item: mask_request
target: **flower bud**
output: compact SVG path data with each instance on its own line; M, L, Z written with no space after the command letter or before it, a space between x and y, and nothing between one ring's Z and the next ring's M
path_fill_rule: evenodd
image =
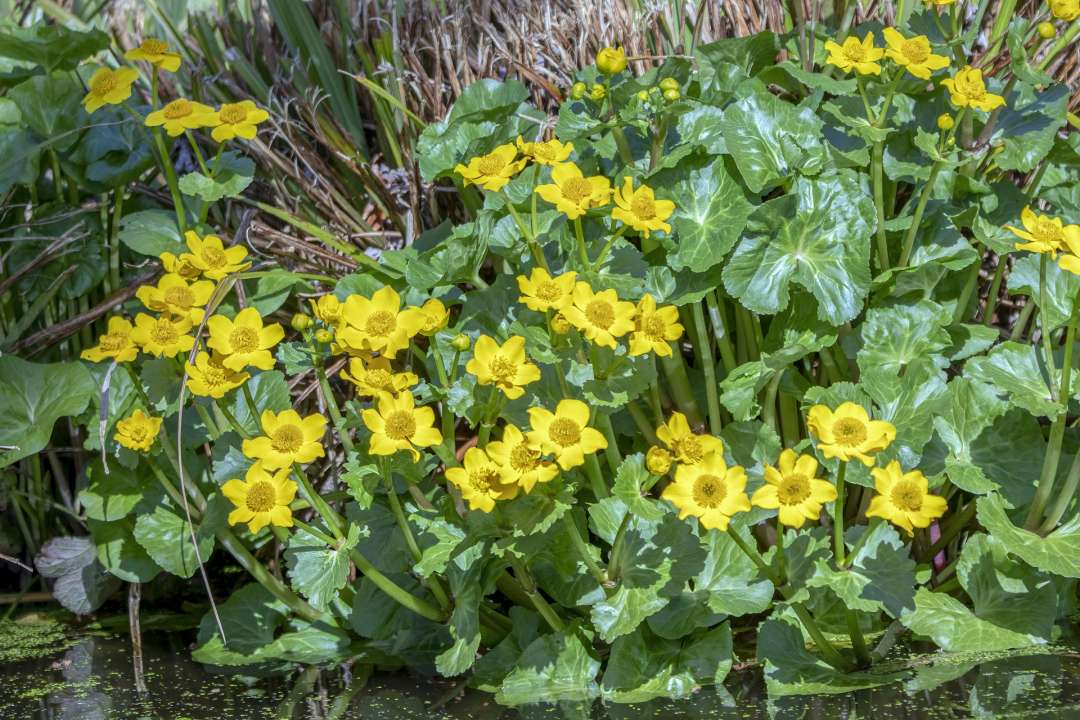
M663 95L665 100L669 102L673 102L679 100L681 96L681 92L677 89L668 89L663 91Z
M637 97L640 102L647 102L649 98L649 94L646 90L642 90L637 93Z
M471 340L469 336L465 334L460 333L451 340L451 345L454 350L458 352L463 352L468 350L471 344Z
M559 335L565 335L570 331L571 327L570 323L563 314L560 312L553 317L551 324L552 330Z
M309 315L302 313L297 313L292 316L290 323L291 327L298 332L302 332L310 328L312 324L312 319Z
M596 65L598 70L604 75L611 76L623 71L627 66L627 62L625 52L622 47L615 48L611 47L605 47L596 55Z
M606 95L606 91L604 86L600 84L593 84L590 90L590 96L593 100L598 102L604 99Z
M671 453L667 450L658 446L652 446L648 451L646 457L646 467L651 474L658 476L662 476L668 473L672 464L672 458Z
M584 97L587 91L587 87L585 83L580 81L573 84L570 91L570 95L572 99L579 100Z
M948 113L942 113L937 119L937 125L940 130L945 131L952 129L955 124L953 117Z
M680 85L678 81L671 77L666 77L659 82L659 88L663 91L672 90L680 90Z
M1037 25L1038 34L1044 39L1051 39L1055 37L1057 33L1055 26L1051 22L1045 21Z
M323 328L316 331L315 336L316 341L322 344L330 344L333 340L333 333L327 329Z

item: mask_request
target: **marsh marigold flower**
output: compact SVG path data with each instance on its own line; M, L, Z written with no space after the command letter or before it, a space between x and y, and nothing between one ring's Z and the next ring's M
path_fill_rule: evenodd
M678 462L686 464L698 464L715 454L723 455L723 442L715 436L703 434L695 434L689 425L686 416L679 412L673 412L666 423L657 428L657 438L667 447Z
M228 516L228 521L231 526L245 522L252 533L256 533L268 525L283 527L293 527L292 515L289 505L295 497L298 488L296 483L289 479L289 468L284 468L272 473L265 468L261 462L256 462L248 470L244 480L231 479L222 486L222 494L236 507Z
M109 359L119 363L129 362L135 359L138 353L138 347L132 338L133 325L123 317L115 316L109 318L107 326L107 332L99 337L98 345L82 351L80 358L94 362L99 362Z
M449 319L449 312L440 300L432 298L426 301L419 309L424 318L424 324L419 333L426 336L432 336L447 326Z
M643 184L635 191L631 177L625 177L622 188L615 189L614 194L615 207L611 212L612 218L623 223L640 232L647 238L652 231L671 232L671 227L666 221L674 211L676 205L670 200L657 200L652 189Z
M869 468L874 465L873 455L887 448L896 436L896 428L891 422L870 419L864 407L852 402L843 402L834 412L824 405L814 405L807 415L807 427L817 440L817 446L825 457L847 461L858 459Z
M336 327L343 322L343 315L344 305L334 294L327 294L315 299L309 300L314 316L325 324L332 327Z
M636 306L635 328L630 337L629 344L629 355L634 356L654 352L661 357L672 357L671 342L678 340L682 336L684 329L679 322L678 309L672 306L657 307L655 299L646 292Z
M602 433L588 426L590 412L586 403L572 399L563 399L558 405L554 413L544 408L534 407L527 409L530 419L531 431L527 436L530 442L539 447L542 452L554 455L560 467L565 470L582 465L585 461L585 455L594 453L609 446Z
M1052 258L1066 247L1067 238L1072 238L1074 243L1080 243L1080 225L1065 225L1060 218L1036 213L1026 205L1021 214L1022 229L1009 225L1004 227L1026 243L1015 243L1016 250L1050 254Z
M958 107L969 107L988 112L1006 103L1002 96L988 92L984 82L981 70L967 66L958 71L953 77L942 80L940 84L949 90L951 102Z
M879 75L882 68L878 62L884 55L885 50L875 47L873 32L868 32L861 42L856 36L849 36L844 40L842 45L830 40L825 42L825 49L829 54L826 63L837 67L846 73L853 71L859 74L864 75L870 74Z
M740 466L728 467L720 454L713 453L705 462L694 465L678 465L674 479L662 492L661 497L670 502L678 509L680 520L690 516L696 517L703 528L726 531L731 519L735 514L751 510L750 501L745 492L747 480L744 469Z
M519 135L516 140L516 147L524 156L539 165L555 165L565 162L573 151L573 143L563 143L556 139L545 141L530 142L526 141Z
M1080 232L1067 233L1065 237L1065 243L1067 247L1067 251L1062 254L1058 261L1061 268L1073 274L1080 275ZM1073 225L1066 227L1075 228L1078 226Z
M100 67L91 77L89 83L89 92L84 96L82 103L87 113L92 113L103 106L120 104L127 100L132 94L132 85L138 77L138 72L131 68L122 67L115 70Z
M337 340L350 352L377 352L389 358L395 357L397 352L408 347L411 339L426 326L426 317L420 309L412 307L402 309L400 296L392 287L384 286L369 298L359 295L351 295L346 299L342 313L345 323L338 331Z
M158 357L174 357L178 354L189 352L194 345L194 339L189 333L193 324L187 317L172 319L163 316L157 318L141 312L135 319L135 327L130 337L145 353Z
M259 422L264 435L243 440L242 451L247 458L259 460L267 470L290 467L294 464L306 464L325 455L322 441L328 420L317 412L302 418L295 410L289 409L277 414L269 410L263 411Z
M884 468L872 468L871 472L874 478L876 494L872 499L866 513L866 517L881 517L906 531L909 535L913 535L913 528L924 528L929 526L931 521L942 516L947 508L947 501L942 497L933 495L928 493L928 482L923 473L917 470L904 473L899 461L894 460Z
M634 329L635 306L629 302L619 300L613 288L596 293L587 282L577 282L573 292L573 303L562 309L562 313L568 321L590 340L596 344L614 349L617 344L615 338L621 337Z
M658 476L666 475L670 470L673 463L673 457L669 450L656 446L651 446L647 452L645 460L645 464L648 471L652 474Z
M889 48L885 51L887 56L914 76L924 80L928 80L934 71L948 67L950 63L949 59L944 56L933 54L931 46L927 37L923 35L906 38L894 28L887 27L882 31Z
M215 352L213 356L201 350L197 355L194 364L186 362L185 366L188 376L186 387L193 395L218 399L222 398L229 392L239 387L250 378L249 373L232 370L223 365L224 357Z
M574 163L561 163L553 167L551 174L553 184L538 185L534 190L542 199L552 204L571 219L580 218L590 207L598 207L608 203L612 192L609 179L601 176L584 177L580 169Z
M1048 4L1052 15L1057 19L1067 22L1071 22L1080 16L1080 0L1049 0Z
M595 62L598 70L605 75L611 76L623 71L627 66L627 60L624 48L620 46L618 47L606 47L600 50L597 54Z
M501 346L492 338L482 334L475 343L473 356L466 365L466 371L474 375L480 385L494 385L509 399L516 399L524 393L523 387L540 379L541 375L539 368L528 360L525 350L525 339L521 336L512 336Z
M453 170L464 179L466 184L475 184L491 191L500 191L510 179L523 169L527 161L526 157L517 159L517 149L514 144L507 143L496 148L490 153L472 158L467 165L457 164Z
M955 125L954 117L948 113L942 113L937 117L936 123L939 130L946 131L951 130Z
M166 273L172 274L176 274L187 280L193 280L198 278L201 274L200 269L191 264L190 260L192 256L187 253L178 256L170 252L162 252L159 258Z
M129 416L118 421L114 438L120 445L131 450L139 452L148 452L152 446L159 433L163 418L148 415L140 409L136 409Z
M211 126L215 123L214 112L212 108L204 104L182 98L179 98L170 102L160 109L152 112L145 117L145 125L149 127L163 126L167 134L171 137L176 137L188 130Z
M178 317L186 317L194 323L200 323L204 315L204 308L215 291L215 283L207 280L197 281L189 284L180 274L168 273L161 277L156 285L143 285L137 289L136 296L148 309Z
M374 397L393 396L418 384L418 376L411 372L395 372L386 357L375 357L368 359L353 356L350 360L348 369L341 370L341 377L356 386L358 395L362 397Z
M571 302L577 274L575 271L568 271L553 278L544 268L534 268L528 278L522 275L516 278L521 295L518 300L532 310L543 313L549 310L560 310L568 306Z
M413 396L408 392L404 392L394 397L384 395L378 399L377 409L365 409L362 414L363 423L372 433L370 441L369 452L374 455L392 455L399 451L408 451L411 455L414 463L419 461L420 455L417 449L441 444L443 438L439 430L434 428L434 412L429 406L416 407Z
M205 277L212 280L221 280L232 273L241 272L251 267L251 262L244 262L248 254L247 249L241 245L235 245L225 248L220 237L213 235L200 236L193 231L187 231L185 237L189 253L184 253L179 256L179 262L188 264L199 271Z
M152 38L145 38L138 47L128 50L124 55L125 59L131 61L145 61L168 72L176 72L181 64L181 56L177 53L170 51L167 43L161 40Z
M753 493L751 500L752 505L767 509L778 509L778 521L785 526L800 528L808 520L814 521L819 517L823 504L834 501L837 497L837 490L830 482L817 478L818 461L810 455L797 455L792 449L785 449L780 455L777 466L766 465L764 473L765 484Z
M491 459L485 450L475 447L467 449L463 459L463 467L450 468L445 471L446 479L461 491L462 497L468 504L471 509L489 512L493 509L496 501L515 497L519 491L519 486L508 477L505 466Z
M503 466L507 480L517 483L527 495L537 483L545 483L556 477L559 471L555 463L543 459L539 446L529 440L519 428L512 424L507 424L503 429L501 440L490 442L485 449L491 460Z
M239 371L249 366L253 366L261 370L269 370L275 365L275 359L270 350L284 338L284 330L280 324L276 323L265 325L257 309L250 307L241 310L233 320L223 315L215 315L206 320L210 338L207 343L208 347L224 356L223 363L226 368Z
M208 120L207 126L212 126L211 136L217 142L221 143L238 137L247 140L253 139L257 133L257 126L268 119L269 115L267 111L258 107L251 100L244 100L236 103L227 103L220 106L217 110L212 112Z

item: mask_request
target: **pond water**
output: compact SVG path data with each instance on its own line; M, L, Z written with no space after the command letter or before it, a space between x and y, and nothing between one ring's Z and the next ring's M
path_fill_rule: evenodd
M723 688L707 688L685 701L656 701L639 705L565 704L507 708L495 704L491 696L449 682L400 673L369 674L362 668L303 668L291 673L265 676L216 671L193 662L180 633L147 632L144 638L145 692L136 691L130 642L125 636L80 635L45 629L14 644L0 637L0 717L4 720L331 720L523 719L628 720L672 718L731 719L777 718L870 719L875 720L957 718L1080 718L1080 653L1068 648L987 659L938 655L919 658L908 681L850 694L768 699L758 667L733 672Z

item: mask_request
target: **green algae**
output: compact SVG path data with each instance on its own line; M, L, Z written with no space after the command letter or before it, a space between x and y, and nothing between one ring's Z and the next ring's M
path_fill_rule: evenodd
M25 662L51 656L62 652L73 645L78 640L69 637L61 623L46 616L32 615L14 620L0 621L0 663Z

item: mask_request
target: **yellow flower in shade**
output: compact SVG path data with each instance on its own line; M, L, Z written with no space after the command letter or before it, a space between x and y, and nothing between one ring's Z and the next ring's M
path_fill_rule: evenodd
M208 279L221 280L230 274L243 271L251 267L251 262L243 262L248 254L247 249L240 245L236 245L225 248L220 237L213 235L200 236L193 231L186 231L185 238L190 252L181 254L178 261L188 263Z
M424 317L424 324L419 333L426 336L432 336L447 326L449 318L449 312L441 301L433 298L426 301L419 309Z
M925 3L930 6L946 6L954 4L955 0L924 0Z
M283 527L293 527L292 515L289 505L293 500L297 492L297 484L289 478L289 468L284 468L272 473L265 468L261 462L256 462L248 470L244 480L231 479L222 486L222 493L236 508L227 516L230 526L245 522L252 533L256 533L268 525Z
M194 338L188 334L193 324L188 318L180 318L154 317L140 312L135 319L135 326L131 334L131 340L137 344L143 352L158 357L174 357L178 354L189 352L194 345Z
M113 70L106 68L99 68L89 80L89 91L83 99L82 103L87 113L92 113L103 106L120 104L127 100L132 94L132 85L138 77L138 72L131 68L124 67Z
M516 141L516 148L527 158L540 165L554 165L565 162L573 151L573 143L563 143L556 139L543 142L527 142L519 135Z
M839 67L843 72L847 73L853 70L862 75L870 74L879 75L882 67L877 63L884 55L885 50L875 47L873 33L869 31L861 42L854 36L850 36L845 39L842 45L830 40L825 42L825 48L829 55L825 63Z
M131 61L145 61L168 72L176 72L181 64L181 56L175 52L171 52L167 43L161 40L146 37L139 46L128 51L124 55L125 59Z
M216 352L212 355L205 352L199 352L193 364L186 362L185 365L188 376L186 387L194 395L219 399L229 392L239 387L250 378L249 373L232 370L224 366L223 362L224 358Z
M269 370L275 365L275 359L270 350L284 338L284 330L280 324L274 323L264 326L263 320L257 309L249 307L242 310L232 319L222 315L211 316L207 321L210 338L206 345L224 356L223 365L228 369L239 371L249 366L253 366L261 370Z
M996 108L1005 104L1005 100L1002 96L990 93L986 89L981 70L968 66L961 69L952 77L941 81L941 85L949 89L951 102L958 107L969 107L988 112L992 111Z
M247 140L253 139L256 135L258 125L268 119L269 115L267 111L258 107L251 100L245 100L240 102L223 104L211 117L208 125L213 127L211 135L214 140L221 143L238 137Z
M571 331L572 327L562 312L557 312L551 321L551 328L553 332L559 335L565 335Z
M322 414L314 413L303 418L294 410L289 409L277 414L269 410L263 411L259 421L264 435L243 440L242 451L247 458L259 460L267 470L290 467L294 464L306 464L326 455L321 442L325 432L327 420Z
M334 294L328 294L319 297L318 299L311 299L310 302L314 316L327 325L336 328L343 320L343 314L344 306Z
M899 461L893 460L886 468L872 468L871 472L874 478L876 494L872 499L866 513L866 517L881 517L906 531L909 535L913 535L913 528L924 528L929 526L932 520L942 517L947 508L947 501L942 497L929 494L927 480L923 473L917 470L904 473Z
M558 405L554 413L543 408L533 407L528 409L530 419L531 431L527 435L529 442L539 447L543 453L555 455L556 460L563 471L584 464L586 454L592 454L609 446L602 433L588 426L590 411L586 404L578 400L564 399Z
M434 412L429 406L416 407L413 396L408 392L403 392L395 397L384 395L378 399L377 409L365 409L362 414L363 423L372 433L368 452L374 455L392 455L401 450L409 451L415 463L421 458L417 448L430 447L442 443L442 435L434 426Z
M551 172L553 183L537 186L534 191L547 202L555 205L557 210L564 213L571 219L579 218L590 208L605 205L610 201L612 191L608 178L601 176L584 177L580 169L574 163L561 163L554 166Z
M193 280L198 278L201 274L200 269L189 262L192 256L186 253L179 257L170 252L164 252L159 257L166 273L172 274L176 274L187 280Z
M751 498L752 505L767 509L777 509L779 523L791 527L800 528L808 520L817 520L820 514L823 504L834 501L837 497L837 489L830 483L816 477L818 466L816 459L809 455L797 455L792 449L785 449L780 455L777 467L767 465L764 472L765 484L756 491Z
M159 433L163 418L147 415L140 409L136 409L129 416L118 421L114 438L121 446L140 453L149 451Z
M119 363L129 362L135 359L138 353L138 347L132 339L133 325L123 317L114 316L109 318L107 326L107 332L99 337L99 341L97 346L83 350L80 357L91 362L100 362L109 359Z
M1071 22L1080 16L1080 0L1049 0L1048 4L1052 15L1057 19L1067 22Z
M1069 251L1063 253L1058 261L1061 268L1073 274L1080 275L1080 232L1066 233L1065 242ZM1073 225L1068 227L1075 228L1078 226Z
M657 307L654 298L648 294L644 294L636 307L635 328L630 337L629 344L629 354L633 356L645 354L651 351L662 357L672 357L671 343L682 337L684 329L679 322L678 309L672 306Z
M490 442L485 449L491 460L504 467L504 476L508 482L516 482L528 495L537 483L545 483L556 477L559 471L555 463L542 459L540 447L529 440L519 428L512 424L507 424L503 430L501 440Z
M509 399L516 399L524 393L523 386L539 380L541 376L539 368L528 360L525 350L525 339L521 336L512 336L501 346L492 338L482 334L475 343L473 356L466 365L466 371L474 375L480 385L494 384Z
M680 520L690 516L697 517L702 528L726 531L731 517L740 512L750 511L751 507L750 501L745 492L747 480L744 469L740 465L728 468L721 454L714 453L704 462L694 465L678 465L674 479L662 492L661 497L672 503L678 509Z
M624 335L634 329L635 306L629 302L619 300L614 288L595 293L588 283L578 282L574 287L572 304L562 309L562 313L568 321L590 340L596 344L614 349L617 344L615 339Z
M668 200L656 200L652 189L644 185L634 191L632 178L626 177L622 188L614 190L614 201L616 206L611 213L612 218L621 222L640 232L646 237L653 231L671 232L671 227L666 221L675 209L675 204Z
M572 301L572 296L577 274L573 271L566 272L553 278L544 268L534 268L528 278L523 275L517 277L517 282L521 295L518 300L532 310L543 313L549 310L560 310L568 306Z
M169 273L162 276L156 285L142 285L136 292L136 296L148 309L178 317L188 317L193 323L200 323L204 315L203 309L215 291L215 283L207 280L197 281L189 284L180 274Z
M605 47L598 52L596 58L596 64L597 68L602 74L611 76L623 71L627 65L627 59L624 49L621 47Z
M350 359L348 370L343 369L340 374L342 378L356 385L358 395L364 397L373 397L394 396L418 383L418 376L411 372L395 373L389 360L384 357L375 357L368 359L356 357Z
M204 104L182 98L170 102L159 110L151 112L145 119L145 125L149 127L163 126L167 134L171 137L176 137L188 130L211 126L216 122L213 109Z
M1060 218L1036 213L1026 205L1021 214L1022 229L1010 225L1004 227L1021 239L1028 242L1016 244L1014 249L1039 253L1047 253L1054 258L1058 252L1064 250L1068 239L1072 238L1072 243L1080 243L1080 225L1064 225Z
M886 27L882 32L889 47L885 52L887 56L914 76L924 80L928 80L934 71L948 67L950 62L947 57L933 54L929 39L923 35L906 38L894 28Z
M462 496L472 510L479 510L483 512L491 512L497 500L511 499L519 493L519 486L508 476L505 466L491 459L483 449L472 447L467 450L463 459L463 467L448 468L445 472L446 479L460 490Z
M852 402L844 402L834 411L823 405L814 405L807 415L807 427L817 439L817 446L825 457L847 461L858 459L868 467L872 467L875 461L872 455L887 448L896 437L896 429L891 422L870 419L868 413L862 406Z
M351 295L345 300L343 312L344 324L337 334L338 341L349 351L354 353L377 352L389 358L395 357L397 352L408 347L411 339L426 326L426 317L420 309L412 307L402 309L400 297L391 287L385 286L374 293L370 299L360 295Z
M645 460L647 470L653 475L662 476L668 473L673 463L673 457L670 451L664 448L657 446L649 447Z
M517 149L514 144L507 143L496 148L489 154L472 158L467 165L458 164L454 169L456 173L462 176L466 185L471 184L478 185L490 191L499 191L506 185L509 180L524 168L528 158L517 159Z
M723 442L715 436L695 434L690 427L685 415L679 412L673 412L666 423L657 428L657 437L671 452L675 459L684 464L700 464L713 455L723 455Z

